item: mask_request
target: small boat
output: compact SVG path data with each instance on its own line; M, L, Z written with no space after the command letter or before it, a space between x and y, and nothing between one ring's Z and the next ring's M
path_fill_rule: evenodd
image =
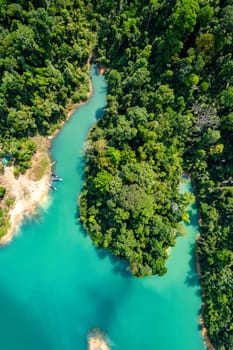
M54 190L57 190L57 188L51 184L49 184L49 187Z
M52 181L63 181L63 179L57 176L55 177L54 178L53 176Z
M62 181L63 179L54 173L52 173L52 181Z

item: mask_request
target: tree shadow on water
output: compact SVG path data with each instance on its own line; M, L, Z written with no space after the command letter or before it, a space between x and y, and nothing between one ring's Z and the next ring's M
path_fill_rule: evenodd
M86 179L86 175L84 169L86 165L86 163L85 154L84 154L79 158L78 163L76 169L76 170L80 177L81 183L82 181L82 186L80 190L80 193L77 194L79 194L83 191L84 187L84 183Z
M196 243L194 242L195 243L191 243L189 247L189 253L190 259L188 264L189 266L185 281L186 285L190 286L188 287L196 288L196 294L199 296L201 296L200 280L197 271L196 262L195 251L196 247Z
M95 117L97 121L103 116L105 109L105 107L101 107L103 108L99 108L96 110Z
M192 203L189 210L187 211L189 215L190 221L190 223L185 225L188 227L188 226L192 226L193 227L191 228L197 232L199 231L198 218L198 213L196 208L196 204L194 203Z
M83 237L87 239L88 237L89 239L89 236L85 229L84 228L82 223L80 219L80 214L79 207L77 204L77 208L76 213L74 217L75 221L75 225L79 227L79 232L77 229L77 234L81 233Z
M200 280L197 272L196 259L196 254L195 256L196 248L196 241L189 243L189 249L188 254L190 258L189 263L187 275L185 281L186 285L190 287L196 288L196 294L201 297ZM187 231L191 230L195 232L195 235L197 235L199 230L198 219L198 213L197 209L196 204L194 201L190 206L188 212L190 220L190 223L185 225L187 229Z
M97 65L93 62L92 63L93 75L94 75L98 76L99 74L99 70Z
M105 249L99 248L95 248L98 256L101 260L106 258L110 260L110 261L113 266L113 273L116 274L120 274L122 277L127 278L132 277L132 273L128 270L128 266L127 262L122 259L118 257L113 255L112 253Z

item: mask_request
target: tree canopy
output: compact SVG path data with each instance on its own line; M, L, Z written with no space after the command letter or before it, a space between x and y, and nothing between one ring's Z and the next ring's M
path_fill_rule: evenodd
M188 199L177 192L181 174L185 171L191 174L194 182L201 218L201 234L197 247L202 274L202 291L204 303L204 321L211 341L217 350L233 349L232 311L233 307L232 281L233 251L233 148L232 144L233 120L233 60L232 55L233 5L232 0L184 0L102 1L90 0L21 1L0 0L0 156L6 156L14 163L17 175L30 167L30 160L36 148L32 138L35 134L50 135L66 117L66 105L84 100L88 89L87 60L91 52L96 63L107 69L106 77L108 82L107 106L103 117L90 132L86 151L85 182L80 201L80 218L96 246L108 248L112 253L127 260L131 271L136 276L166 273L167 249L175 244L176 236L183 233L179 223L181 219L189 220L185 207ZM7 229L4 209L0 207L0 234ZM2 187L1 198L6 194Z
M86 182L81 198L81 219L97 247L106 247L114 253L127 259L132 273L138 276L165 273L166 248L174 244L181 218L189 221L184 209L185 199L180 196L177 189L181 174L184 170L191 174L194 182L201 216L201 234L197 247L202 274L202 291L204 303L204 322L213 345L218 349L224 350L233 348L232 312L233 306L232 283L233 226L232 198L233 194L232 103L233 70L232 51L232 1L168 1L164 1L94 2L95 9L98 14L98 45L96 49L96 61L108 69L108 105L103 118L89 134L89 147L86 154ZM109 189L102 194L94 188L93 181L102 170L108 173ZM104 141L104 148L98 149L98 138Z

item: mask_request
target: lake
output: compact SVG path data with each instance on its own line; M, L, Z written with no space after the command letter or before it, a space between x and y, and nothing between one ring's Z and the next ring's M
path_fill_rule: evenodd
M52 143L51 155L56 162L55 171L64 181L56 183L57 191L51 191L46 201L34 216L25 218L19 231L11 243L0 249L0 350L87 350L87 332L95 326L107 333L113 349L126 350L205 350L199 324L199 314L201 306L200 286L195 267L194 251L195 247L195 237L198 231L197 207L193 203L189 208L191 223L187 225L188 235L178 238L176 247L171 249L170 257L167 263L168 273L162 277L155 276L139 279L133 277L127 272L125 263L114 258L106 252L96 250L77 218L77 200L83 184L84 150L88 130L102 114L106 103L106 84L104 76L99 76L95 66L91 66L91 74L94 90L94 94L86 105L82 105L72 116ZM189 180L181 184L181 191L193 191Z

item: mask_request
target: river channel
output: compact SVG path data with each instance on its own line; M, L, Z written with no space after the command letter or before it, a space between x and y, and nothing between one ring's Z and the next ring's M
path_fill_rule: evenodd
M51 191L46 202L38 210L37 214L26 218L13 241L0 249L0 350L87 350L87 332L96 326L106 333L113 349L120 350L205 350L199 324L199 316L201 305L200 287L194 261L195 237L198 231L197 209L194 202L189 208L191 223L187 225L188 235L178 238L176 246L172 249L167 263L168 273L162 277L155 276L139 279L133 277L127 273L125 264L104 251L97 251L77 219L77 200L83 184L84 150L88 130L101 115L106 104L106 84L104 76L99 76L94 65L91 70L94 92L88 103L80 107L72 116L52 143L51 155L56 162L55 172L64 179L56 185L58 191ZM189 180L181 184L181 191L193 191Z

